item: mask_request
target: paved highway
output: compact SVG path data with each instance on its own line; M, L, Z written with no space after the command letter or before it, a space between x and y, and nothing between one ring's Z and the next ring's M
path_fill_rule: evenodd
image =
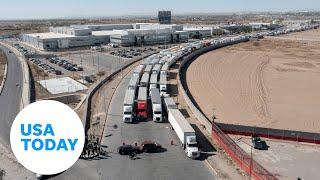
M4 143L5 146L8 147L10 146L10 129L13 121L20 109L20 105L22 90L23 77L22 76L22 69L19 61L17 57L13 53L9 53L9 51L6 47L0 46L1 49L6 53L8 60L8 68L7 79L4 85L3 91L0 96L0 143Z
M108 157L97 160L87 161L79 160L75 165L65 172L54 179L101 179L120 180L124 179L137 180L163 179L186 180L192 180L199 179L204 180L208 179L213 180L215 178L211 171L206 167L204 162L200 160L192 160L187 157L180 145L170 145L171 140L178 144L178 139L174 132L171 129L168 123L155 123L151 121L142 122L135 124L126 124L122 122L122 105L126 88L130 80L128 75L120 84L112 99L103 141L103 145L108 153ZM121 156L117 154L116 149L124 142L128 144L134 144L136 141L139 145L143 140L153 140L161 144L168 150L162 153L148 154L142 154L137 156L141 159L134 160L130 160L128 156Z

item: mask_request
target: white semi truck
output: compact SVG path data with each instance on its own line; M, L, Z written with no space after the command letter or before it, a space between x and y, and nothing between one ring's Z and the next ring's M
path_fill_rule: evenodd
M131 123L133 122L134 112L135 95L135 90L131 89L128 89L126 92L123 104L123 122L127 123Z
M160 78L159 84L160 94L162 96L167 96L167 76L162 74L161 73Z
M158 89L156 88L152 88L151 90L150 88L151 97L152 107L153 121L156 122L161 122L163 121L162 114L162 104L160 94Z
M200 153L197 144L195 131L194 130L189 123L178 109L169 109L168 112L168 120L176 133L183 146L186 153L189 158L196 159L200 157Z

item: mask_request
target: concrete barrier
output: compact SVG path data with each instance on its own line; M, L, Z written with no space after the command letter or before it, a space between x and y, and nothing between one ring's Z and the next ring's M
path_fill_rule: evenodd
M7 70L8 66L6 63L5 66L4 73L2 81L0 85L0 96L1 94L6 80L7 74Z

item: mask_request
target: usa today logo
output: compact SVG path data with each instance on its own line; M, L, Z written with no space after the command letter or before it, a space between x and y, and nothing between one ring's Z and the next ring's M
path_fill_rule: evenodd
M47 175L57 174L66 170L72 166L78 159L83 149L85 136L82 122L76 113L68 106L62 103L55 101L44 100L33 103L24 108L16 117L12 125L10 135L10 140L12 151L19 162L27 169L35 173Z

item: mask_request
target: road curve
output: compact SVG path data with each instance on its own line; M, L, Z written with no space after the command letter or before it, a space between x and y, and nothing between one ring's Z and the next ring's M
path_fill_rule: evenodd
M4 85L3 90L0 96L0 143L3 143L6 147L10 147L10 130L12 123L20 108L21 97L22 91L22 85L23 81L21 64L20 63L17 56L13 53L9 53L9 51L5 46L0 46L0 47L5 53L7 57L8 61L7 79Z

